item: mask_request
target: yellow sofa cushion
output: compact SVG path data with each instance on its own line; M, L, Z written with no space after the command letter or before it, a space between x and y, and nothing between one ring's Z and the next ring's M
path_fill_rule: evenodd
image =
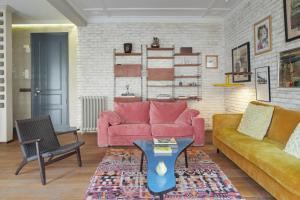
M242 156L247 159L258 167L288 190L300 196L300 192L299 188L300 182L300 160L286 153L282 150L285 146L280 143L266 138L262 141L257 140L245 135L241 134L234 129L230 128L224 128L219 130L215 136L219 140Z
M267 132L272 118L274 107L270 107L258 105L255 105L251 103L249 103L247 108L242 118L238 128L237 130L242 133L258 140L262 140L266 134Z

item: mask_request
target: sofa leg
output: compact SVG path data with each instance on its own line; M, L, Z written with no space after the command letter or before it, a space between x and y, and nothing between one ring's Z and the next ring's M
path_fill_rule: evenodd
M220 151L217 147L217 152L219 155Z

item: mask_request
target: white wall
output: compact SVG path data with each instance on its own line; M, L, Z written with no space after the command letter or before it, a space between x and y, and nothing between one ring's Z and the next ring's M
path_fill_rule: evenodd
M185 46L192 46L194 52L202 52L202 61L206 54L214 54L219 55L219 69L209 69L202 68L202 92L203 100L198 102L197 101L191 102L190 106L199 109L202 115L205 119L207 128L211 128L211 116L215 113L220 113L224 112L224 89L213 87L212 84L223 80L224 54L224 27L222 22L220 23L195 23L191 24L181 23L136 23L90 24L86 27L78 27L77 76L77 97L88 95L99 95L108 97L108 108L112 110L113 104L113 49L116 48L120 51L123 51L123 43L128 42L132 42L134 47L133 51L139 51L140 45L147 45L151 44L153 35L159 37L161 42L161 47L168 47L175 45L177 53L180 47ZM130 83L132 92L139 92L139 82L135 82L131 79L122 83L118 88L118 93L124 92L124 87L126 82ZM80 102L78 98L77 106L73 108L77 118L77 124L79 127L81 121L80 116L81 111Z
M271 92L272 103L280 105L288 108L300 110L300 89L278 89L278 58L279 52L290 49L295 48L300 46L300 40L293 41L286 44L285 40L283 5L283 1L279 0L247 0L236 8L231 14L226 17L224 27L225 25L225 54L227 71L231 71L231 50L236 47L249 41L250 43L251 57L251 71L254 72L256 67L270 66ZM242 112L246 107L249 101L255 100L255 87L254 76L252 76L252 82L246 83L246 87L238 88L225 89L225 107L228 112ZM256 56L254 56L254 46L253 25L260 20L268 16L268 15L272 15L272 27L273 49L271 52Z

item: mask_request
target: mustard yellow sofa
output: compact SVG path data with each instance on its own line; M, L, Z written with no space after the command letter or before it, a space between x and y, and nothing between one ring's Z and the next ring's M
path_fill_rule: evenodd
M276 106L274 106L274 111L271 123L268 131L262 142L242 134L237 131L237 128L241 120L242 114L217 114L213 116L213 144L224 154L235 163L253 179L277 199L288 200L300 199L300 160L284 152L283 150L290 136L300 121L300 112L289 110ZM266 106L273 106L271 105L263 104L258 102L252 102L250 103Z

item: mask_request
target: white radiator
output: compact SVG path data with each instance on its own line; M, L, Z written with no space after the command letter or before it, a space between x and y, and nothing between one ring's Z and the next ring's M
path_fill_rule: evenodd
M105 97L101 96L83 96L81 97L82 115L82 120L81 131L86 132L92 132L96 131L97 127L97 122L99 115L100 112L105 110Z

